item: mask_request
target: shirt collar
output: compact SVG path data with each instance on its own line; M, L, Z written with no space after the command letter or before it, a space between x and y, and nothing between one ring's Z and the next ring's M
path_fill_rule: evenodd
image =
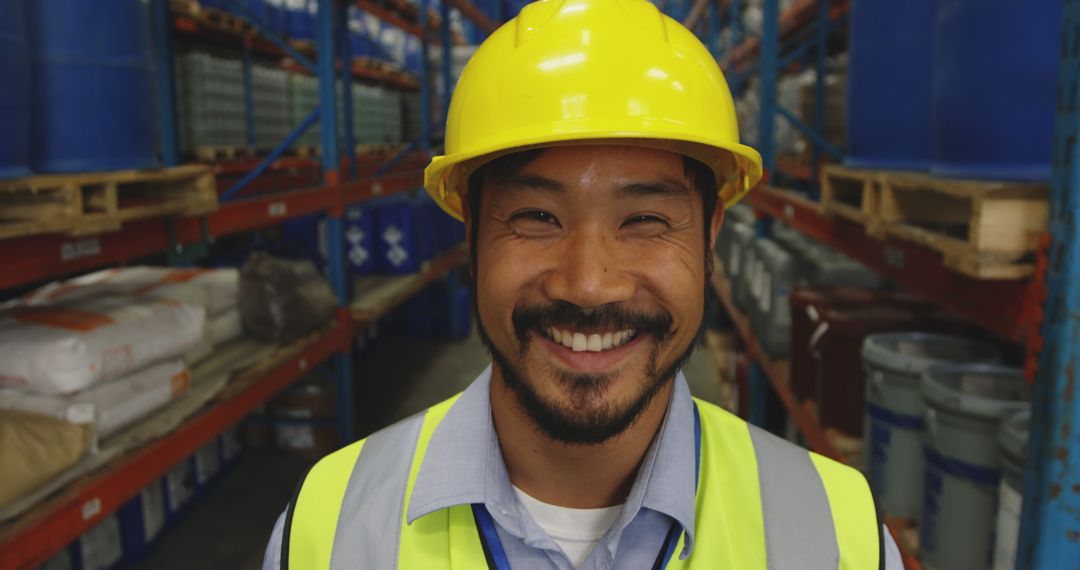
M490 394L491 367L489 366L457 399L433 433L418 473L407 512L407 523L438 510L464 504L484 503L498 523L512 534L522 537L524 532L519 517L520 512L499 448L491 417ZM647 452L623 511L614 524L616 528L626 527L642 507L665 514L677 522L687 535L680 558L685 558L692 552L695 520L695 447L693 401L682 373L675 378L670 404L657 437Z

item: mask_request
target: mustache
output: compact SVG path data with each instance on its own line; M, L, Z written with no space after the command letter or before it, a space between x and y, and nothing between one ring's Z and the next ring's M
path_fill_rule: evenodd
M528 343L528 333L550 327L575 330L603 329L614 330L634 329L641 333L649 334L662 341L672 333L673 318L667 311L659 310L652 312L632 309L620 304L608 304L587 311L576 305L565 301L554 301L549 303L516 306L512 314L512 322L519 341L523 344Z

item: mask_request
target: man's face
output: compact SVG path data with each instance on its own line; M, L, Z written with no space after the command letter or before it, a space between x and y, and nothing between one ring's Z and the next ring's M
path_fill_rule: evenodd
M554 439L577 444L600 443L624 431L671 378L688 355L702 321L706 259L704 232L709 225L704 219L701 198L686 177L682 156L664 151L626 146L580 146L549 149L506 179L483 182L475 249L477 309L482 335L492 351L500 375L541 430Z

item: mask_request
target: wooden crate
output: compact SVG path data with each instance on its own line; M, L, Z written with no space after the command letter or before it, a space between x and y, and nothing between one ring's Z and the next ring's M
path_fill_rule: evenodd
M825 214L845 218L864 226L869 234L878 237L884 236L878 212L882 186L882 176L887 173L882 171L854 169L832 164L824 166L821 176L821 197L822 209Z
M1046 231L1049 214L1049 189L1048 184L946 179L918 173L890 173L885 180L879 204L881 224L889 235L908 241L912 241L941 252L946 266L974 277L994 279L1022 278L1033 273L1037 235Z
M117 230L126 221L153 217L198 215L217 210L216 180L208 166L186 165L172 168L91 173L45 175L0 181L0 239L47 233L62 233L70 235L85 235Z

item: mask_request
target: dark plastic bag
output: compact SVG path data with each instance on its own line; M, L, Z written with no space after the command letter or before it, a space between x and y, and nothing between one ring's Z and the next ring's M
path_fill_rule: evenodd
M337 305L337 300L329 285L310 262L280 259L264 253L253 253L240 272L239 295L239 307L245 331L252 337L267 340L282 341L296 339L323 327L333 319Z

